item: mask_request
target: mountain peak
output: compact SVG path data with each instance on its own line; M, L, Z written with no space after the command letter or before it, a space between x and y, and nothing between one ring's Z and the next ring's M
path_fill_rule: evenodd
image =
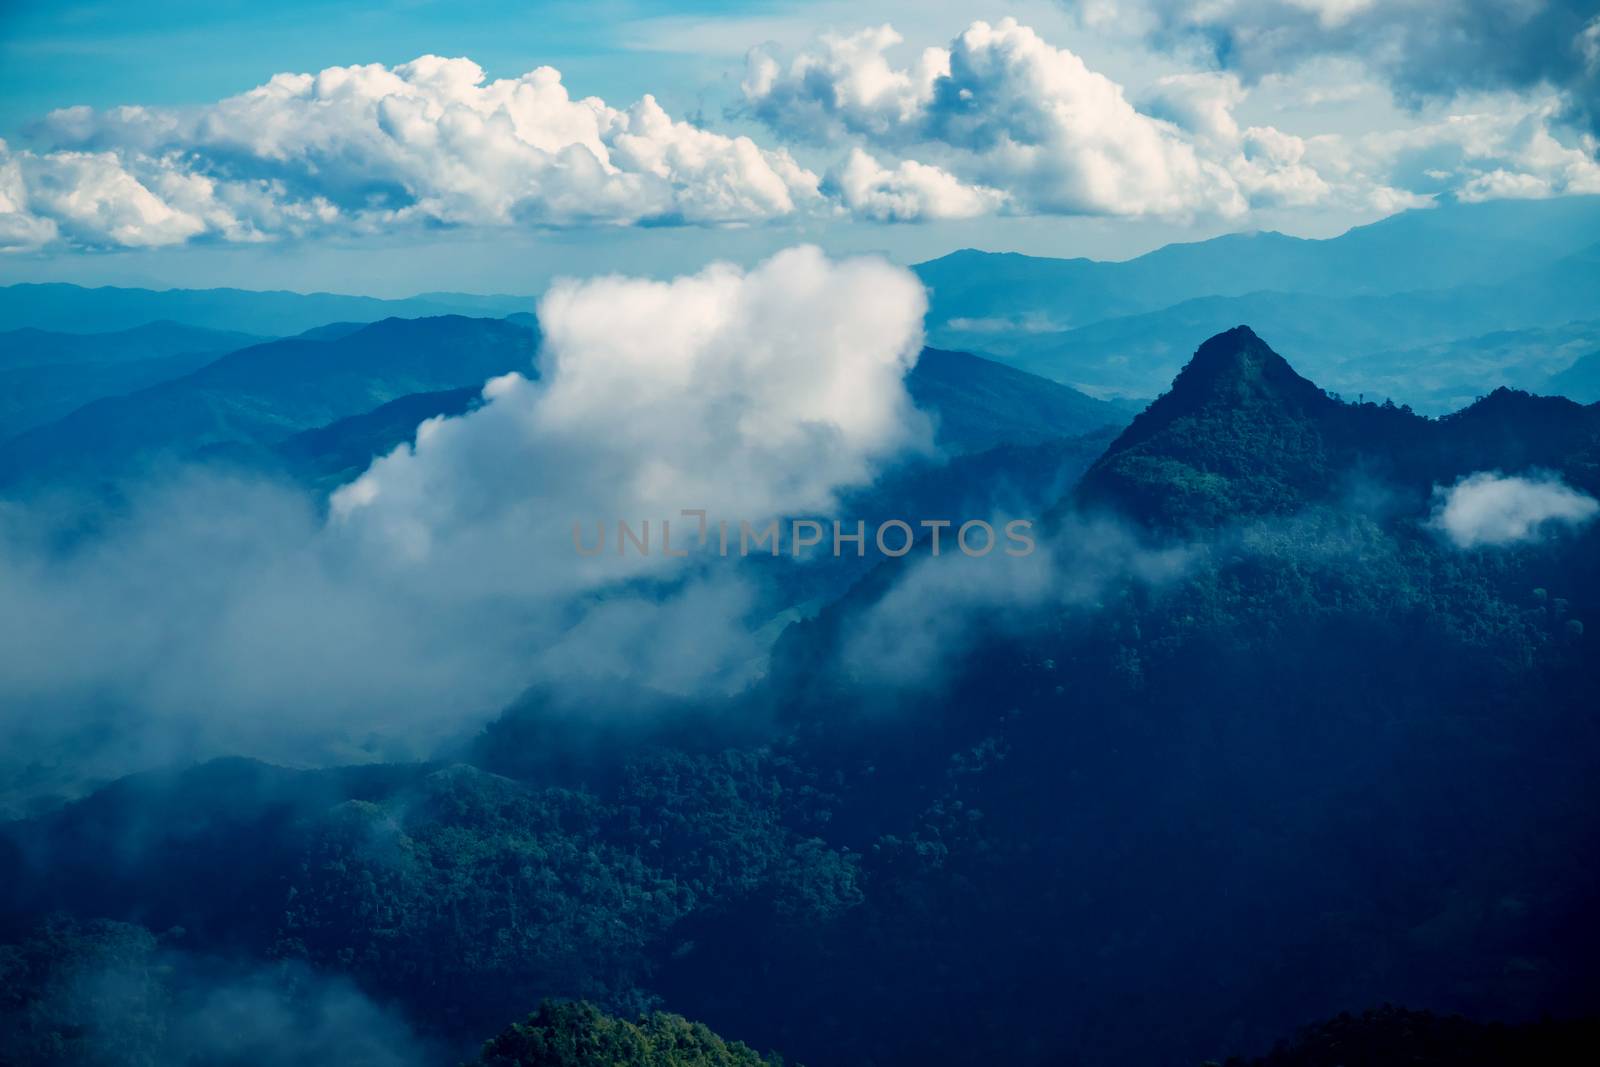
M1241 325L1209 338L1202 344L1173 381L1171 389L1137 417L1114 446L1114 450L1142 442L1177 420L1207 412L1241 411L1300 419L1336 404L1319 387L1299 374L1247 325Z
M1178 397L1189 402L1240 402L1270 394L1302 405L1327 399L1320 389L1297 373L1247 325L1240 325L1210 338L1201 345L1174 381L1169 397Z
M1392 405L1341 403L1298 374L1248 327L1240 325L1203 343L1166 393L1140 414L1082 479L1076 501L1107 504L1150 524L1172 528L1215 528L1243 517L1290 514L1346 491L1352 471L1427 501L1430 488L1476 470L1559 469L1572 484L1589 491L1600 441L1600 413L1568 400L1500 388L1463 411L1434 422Z
M1218 353L1225 353L1232 349L1243 346L1255 346L1270 351L1265 344L1248 325L1243 324L1213 336L1201 344L1195 355L1195 360L1217 358Z
M1299 494L1287 488L1301 481L1306 459L1325 452L1322 432L1329 415L1341 405L1299 374L1247 326L1242 325L1209 338L1196 351L1168 391L1141 413L1099 460L1080 484L1081 499L1111 502L1130 513L1159 522L1217 524L1232 515L1268 513L1292 508Z

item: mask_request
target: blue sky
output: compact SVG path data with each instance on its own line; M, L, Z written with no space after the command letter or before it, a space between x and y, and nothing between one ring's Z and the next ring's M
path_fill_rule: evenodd
M677 85L693 79L694 62L626 54L624 28L660 14L706 17L763 10L761 3L512 2L497 0L469 5L423 0L383 5L362 2L289 0L268 4L235 0L176 0L139 4L5 1L0 6L0 133L10 138L45 111L67 105L196 104L234 93L284 70L312 70L358 62L400 63L426 53L471 56L495 74L516 74L542 64L552 64L584 82L584 92L631 97L661 89L667 69Z
M1223 232L1263 228L1319 237L1448 195L1470 199L1600 192L1594 126L1600 23L1590 4L1558 2L1515 9L1476 0L1380 4L1367 0L1230 0L1198 6L1167 0L1039 0L1003 6L952 2L692 3L280 3L5 3L0 23L0 281L61 279L93 283L264 286L392 293L430 289L536 291L551 275L616 268L669 274L720 256L747 262L798 240L912 261L964 246L1110 258ZM428 55L471 61L415 64Z

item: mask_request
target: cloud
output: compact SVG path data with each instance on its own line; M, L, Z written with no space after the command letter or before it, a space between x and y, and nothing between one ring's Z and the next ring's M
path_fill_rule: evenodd
M30 215L43 228L36 232L49 239L59 235L75 242L137 248L181 243L214 228L246 240L257 231L217 198L215 185L204 178L180 171L169 161L158 162L144 169L143 181L133 175L113 152L56 152L44 157L23 153L12 164L24 178Z
M1097 0L1078 11L1102 33L1125 26L1216 69L1170 75L1131 91L1014 19L972 23L946 45L896 59L902 36L889 24L821 38L791 54L763 45L747 54L741 110L777 135L768 146L672 118L650 94L622 109L595 97L573 98L553 67L491 81L471 59L425 56L393 67L371 64L283 74L238 95L195 107L68 107L32 126L27 147L0 145L0 250L152 248L198 241L246 243L434 227L740 226L841 214L879 222L916 222L990 214L1239 219L1254 209L1313 206L1387 212L1421 204L1442 190L1470 199L1588 192L1597 187L1594 96L1600 72L1600 16L1581 22L1575 4L1547 4L1548 10L1456 0L1436 27L1431 3L1348 0L1229 0L1197 7L1158 1L1119 7ZM1410 102L1460 97L1479 109L1445 122L1541 110L1495 159L1480 154L1442 179L1386 170L1368 142L1403 139L1417 131L1332 135L1239 121L1237 114L1264 77L1324 56L1372 65ZM791 141L836 151L825 180L790 154Z
M332 510L342 531L397 559L422 561L439 554L504 561L535 547L563 553L559 580L525 567L529 581L569 580L572 521L675 516L685 507L753 520L831 507L836 489L870 482L877 462L929 442L929 427L906 393L902 380L920 352L925 295L914 275L874 258L831 261L813 247L798 247L781 253L748 272L724 263L670 282L618 277L555 284L539 305L545 375L538 383L513 375L490 382L482 409L427 426L415 445L376 462L360 479L333 495ZM491 588L519 587L520 577L496 569L481 576ZM618 564L606 557L586 567L612 575Z
M1122 580L1157 587L1181 578L1192 568L1201 550L1191 545L1153 543L1125 525L1107 517L1066 514L1047 536L1029 555L1010 556L997 552L974 558L955 551L924 555L909 563L883 595L847 624L840 647L840 664L853 680L870 685L923 687L942 681L978 643L1006 635L1023 636L1039 624L1038 611L1092 610L1106 591ZM1006 515L988 520L997 531L1006 528Z
M1253 206L1317 204L1333 199L1334 189L1308 159L1308 145L1304 139L1266 125L1241 128L1233 113L1248 94L1237 78L1229 74L1195 73L1167 76L1158 80L1140 103L1153 116L1167 120L1191 136L1202 149L1225 169L1243 197ZM1379 189L1380 183L1363 183ZM1365 196L1371 202L1371 190Z
M1600 501L1569 487L1552 475L1536 478L1505 476L1490 472L1478 472L1463 478L1452 487L1435 487L1435 508L1429 524L1443 533L1460 549L1537 541L1556 525L1576 526L1591 521L1600 510Z
M362 1064L368 1067L417 1067L442 1058L428 1038L415 1032L398 1012L371 999L345 977L320 975L295 962L249 969L241 963L222 973L171 952L161 962L181 972L179 981L186 982L166 1020L167 1049L187 1062L248 1063L268 1067L279 1064L334 1063Z
M53 222L64 240L81 247L141 247L174 244L199 237L244 242L328 231L360 233L406 225L550 226L659 224L740 225L792 215L816 202L818 178L782 150L762 150L747 138L721 135L673 119L648 95L623 111L593 97L574 100L550 66L491 82L470 59L424 56L406 64L331 67L314 74L280 74L251 91L196 108L70 108L50 113L36 129L43 151L0 151L0 183L21 183L25 194L0 203L0 232L26 230L24 246L47 243Z
M461 417L430 420L404 445L335 494L326 520L293 490L201 471L146 491L97 533L56 549L41 505L0 504L0 751L44 771L64 751L63 773L107 773L222 751L298 761L409 757L481 722L533 683L604 680L681 695L727 694L760 671L772 607L762 599L764 573L700 552L685 560L660 554L661 520L671 520L674 546L694 548L695 520L679 518L685 507L749 521L829 509L838 491L872 481L881 465L930 446L931 432L902 381L920 351L925 292L912 274L873 257L832 261L812 247L792 248L747 271L723 263L669 282L611 277L555 285L538 308L545 339L538 382L513 374L488 383L483 406ZM616 522L651 523L650 557L616 552ZM610 525L609 552L579 557L572 541L577 523Z
M411 1067L449 1061L447 1050L413 1029L396 1011L371 999L346 978L319 974L297 961L275 962L205 956L181 951L137 927L106 921L77 921L57 915L23 928L21 945L0 945L0 960L11 964L6 1002L0 1002L0 1053L7 1062L230 1064L276 1065L342 1063L382 1067Z
M1600 131L1600 19L1591 0L1540 0L1531 3L1494 0L1223 0L1199 5L1181 0L1146 0L1130 4L1147 23L1151 40L1164 47L1194 53L1251 81L1325 55L1357 58L1384 79L1403 103L1414 105L1480 91L1553 89L1560 95L1560 117L1594 134Z
M0 252L37 249L53 242L58 238L58 227L53 220L35 214L30 208L28 190L20 166L10 153L5 141L0 138Z
M1343 139L1312 139L1307 152L1322 172L1350 182L1376 182L1381 175L1399 186L1430 194L1448 192L1465 201L1600 193L1600 164L1594 156L1600 145L1593 137L1580 136L1578 148L1561 142L1551 129L1560 105L1552 98L1529 100L1503 94L1475 101L1470 109L1410 128Z
M827 184L847 210L858 216L884 222L909 222L942 219L959 219L993 213L1007 203L1007 195L1000 190L966 184L942 169L910 160L903 161L892 169L886 169L865 151L855 147L839 171L830 173Z
M825 143L844 133L861 133L884 139L902 136L922 122L940 81L950 76L950 51L942 48L925 49L912 69L895 69L884 53L904 39L888 24L845 35L821 34L815 48L804 50L785 63L780 53L764 45L750 51L742 91L753 114L772 128L806 139Z
M829 35L787 60L768 47L752 51L742 85L747 111L782 136L828 144L844 140L858 142L841 174L855 174L855 186L833 179L848 207L879 218L923 218L932 196L911 194L906 186L968 186L994 195L961 198L961 210L1003 208L1015 213L1185 217L1201 214L1236 218L1255 206L1349 201L1365 205L1379 201L1378 187L1336 188L1315 169L1305 140L1268 126L1241 127L1232 114L1247 92L1233 75L1197 74L1162 79L1137 105L1117 83L1010 18L995 24L975 22L945 48L927 49L907 68L896 68L884 54L902 39L889 25L846 36ZM886 169L867 151L900 155L903 161Z

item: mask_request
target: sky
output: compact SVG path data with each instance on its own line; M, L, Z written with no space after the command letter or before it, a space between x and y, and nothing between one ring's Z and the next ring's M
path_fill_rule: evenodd
M0 2L0 282L59 280L91 284L314 289L394 295L433 290L538 293L556 276L616 271L671 276L722 258L749 264L797 242L913 262L963 247L1121 259L1168 243L1262 228L1317 238L1449 196L1467 200L1600 192L1600 1L1536 0L1035 0L1007 5L890 0L730 3L319 3L160 2L144 4Z

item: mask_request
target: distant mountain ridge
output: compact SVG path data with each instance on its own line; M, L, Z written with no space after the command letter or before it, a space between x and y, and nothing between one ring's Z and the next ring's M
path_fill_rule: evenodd
M258 335L287 336L335 321L372 322L391 317L414 318L450 315L501 316L533 308L532 297L435 293L399 300L337 294L245 290L225 288L196 290L182 289L155 290L111 287L88 288L64 283L29 283L0 287L0 331L29 327L65 332L103 332L127 329L162 320L208 329L241 331Z
M1305 240L1272 233L1234 234L1188 245L1172 245L1121 263L1050 259L964 250L915 267L930 289L929 337L932 344L989 355L1096 395L1151 396L1172 379L1197 339L1246 321L1278 340L1323 385L1346 392L1385 395L1439 412L1497 385L1544 387L1575 355L1543 343L1529 356L1538 373L1525 375L1514 350L1501 352L1485 384L1483 352L1453 342L1496 332L1564 328L1569 322L1600 319L1600 196L1555 201L1458 205L1408 212L1327 240ZM1432 358L1410 365L1396 354L1431 347Z
M374 459L414 440L418 427L429 418L462 416L482 403L482 386L468 386L449 390L409 394L372 409L289 437L271 448L273 462L280 463L289 475L325 494L361 475ZM244 452L252 462L263 463L263 457Z
M1108 318L1067 331L1031 333L1011 344L1006 358L1016 366L1078 387L1134 395L1152 395L1177 372L1197 337L1211 336L1240 321L1250 322L1298 356L1296 361L1327 386L1345 392L1379 393L1382 383L1403 387L1395 399L1415 403L1440 390L1469 388L1480 376L1477 362L1455 365L1435 357L1428 366L1383 359L1376 355L1541 324L1566 324L1600 315L1600 248L1600 244L1492 286L1482 285L1370 295L1340 295L1263 290L1236 296L1201 296L1140 314ZM1508 373L1516 367L1514 356L1508 360ZM1542 363L1544 381L1550 368Z
M28 328L0 333L0 441L58 418L93 400L140 389L191 372L227 352L258 343L268 338L234 331L216 331L170 322L153 322L126 330L94 334L65 333Z
M227 352L270 339L265 336L232 330L214 330L166 320L157 320L120 330L97 333L62 332L29 327L0 332L0 368L84 363L127 362L191 352Z
M1600 346L1597 346L1556 375L1549 381L1553 390L1577 400L1588 403L1600 401Z
M1045 313L1059 331L1114 317L1145 312L1205 296L1238 296L1261 291L1316 293L1327 296L1355 296L1497 283L1579 252L1600 240L1600 195L1544 201L1502 201L1407 211L1327 239L1298 238L1270 231L1228 234L1198 242L1171 244L1126 261L1059 259L964 249L913 267L931 289L930 321L937 341L952 319Z
M153 464L197 458L209 450L249 450L270 446L292 435L368 411L407 395L483 385L487 379L516 369L534 375L538 338L532 330L501 320L450 316L424 319L387 319L326 340L287 338L235 351L185 376L131 394L98 400L51 424L37 428L0 446L0 485L65 481L82 483L127 477Z
M907 388L917 406L937 417L940 444L948 450L963 452L981 451L1001 444L1030 445L1062 437L1075 436L1127 421L1125 412L1117 406L1052 381L969 353L928 348L922 351L917 364L906 378Z

